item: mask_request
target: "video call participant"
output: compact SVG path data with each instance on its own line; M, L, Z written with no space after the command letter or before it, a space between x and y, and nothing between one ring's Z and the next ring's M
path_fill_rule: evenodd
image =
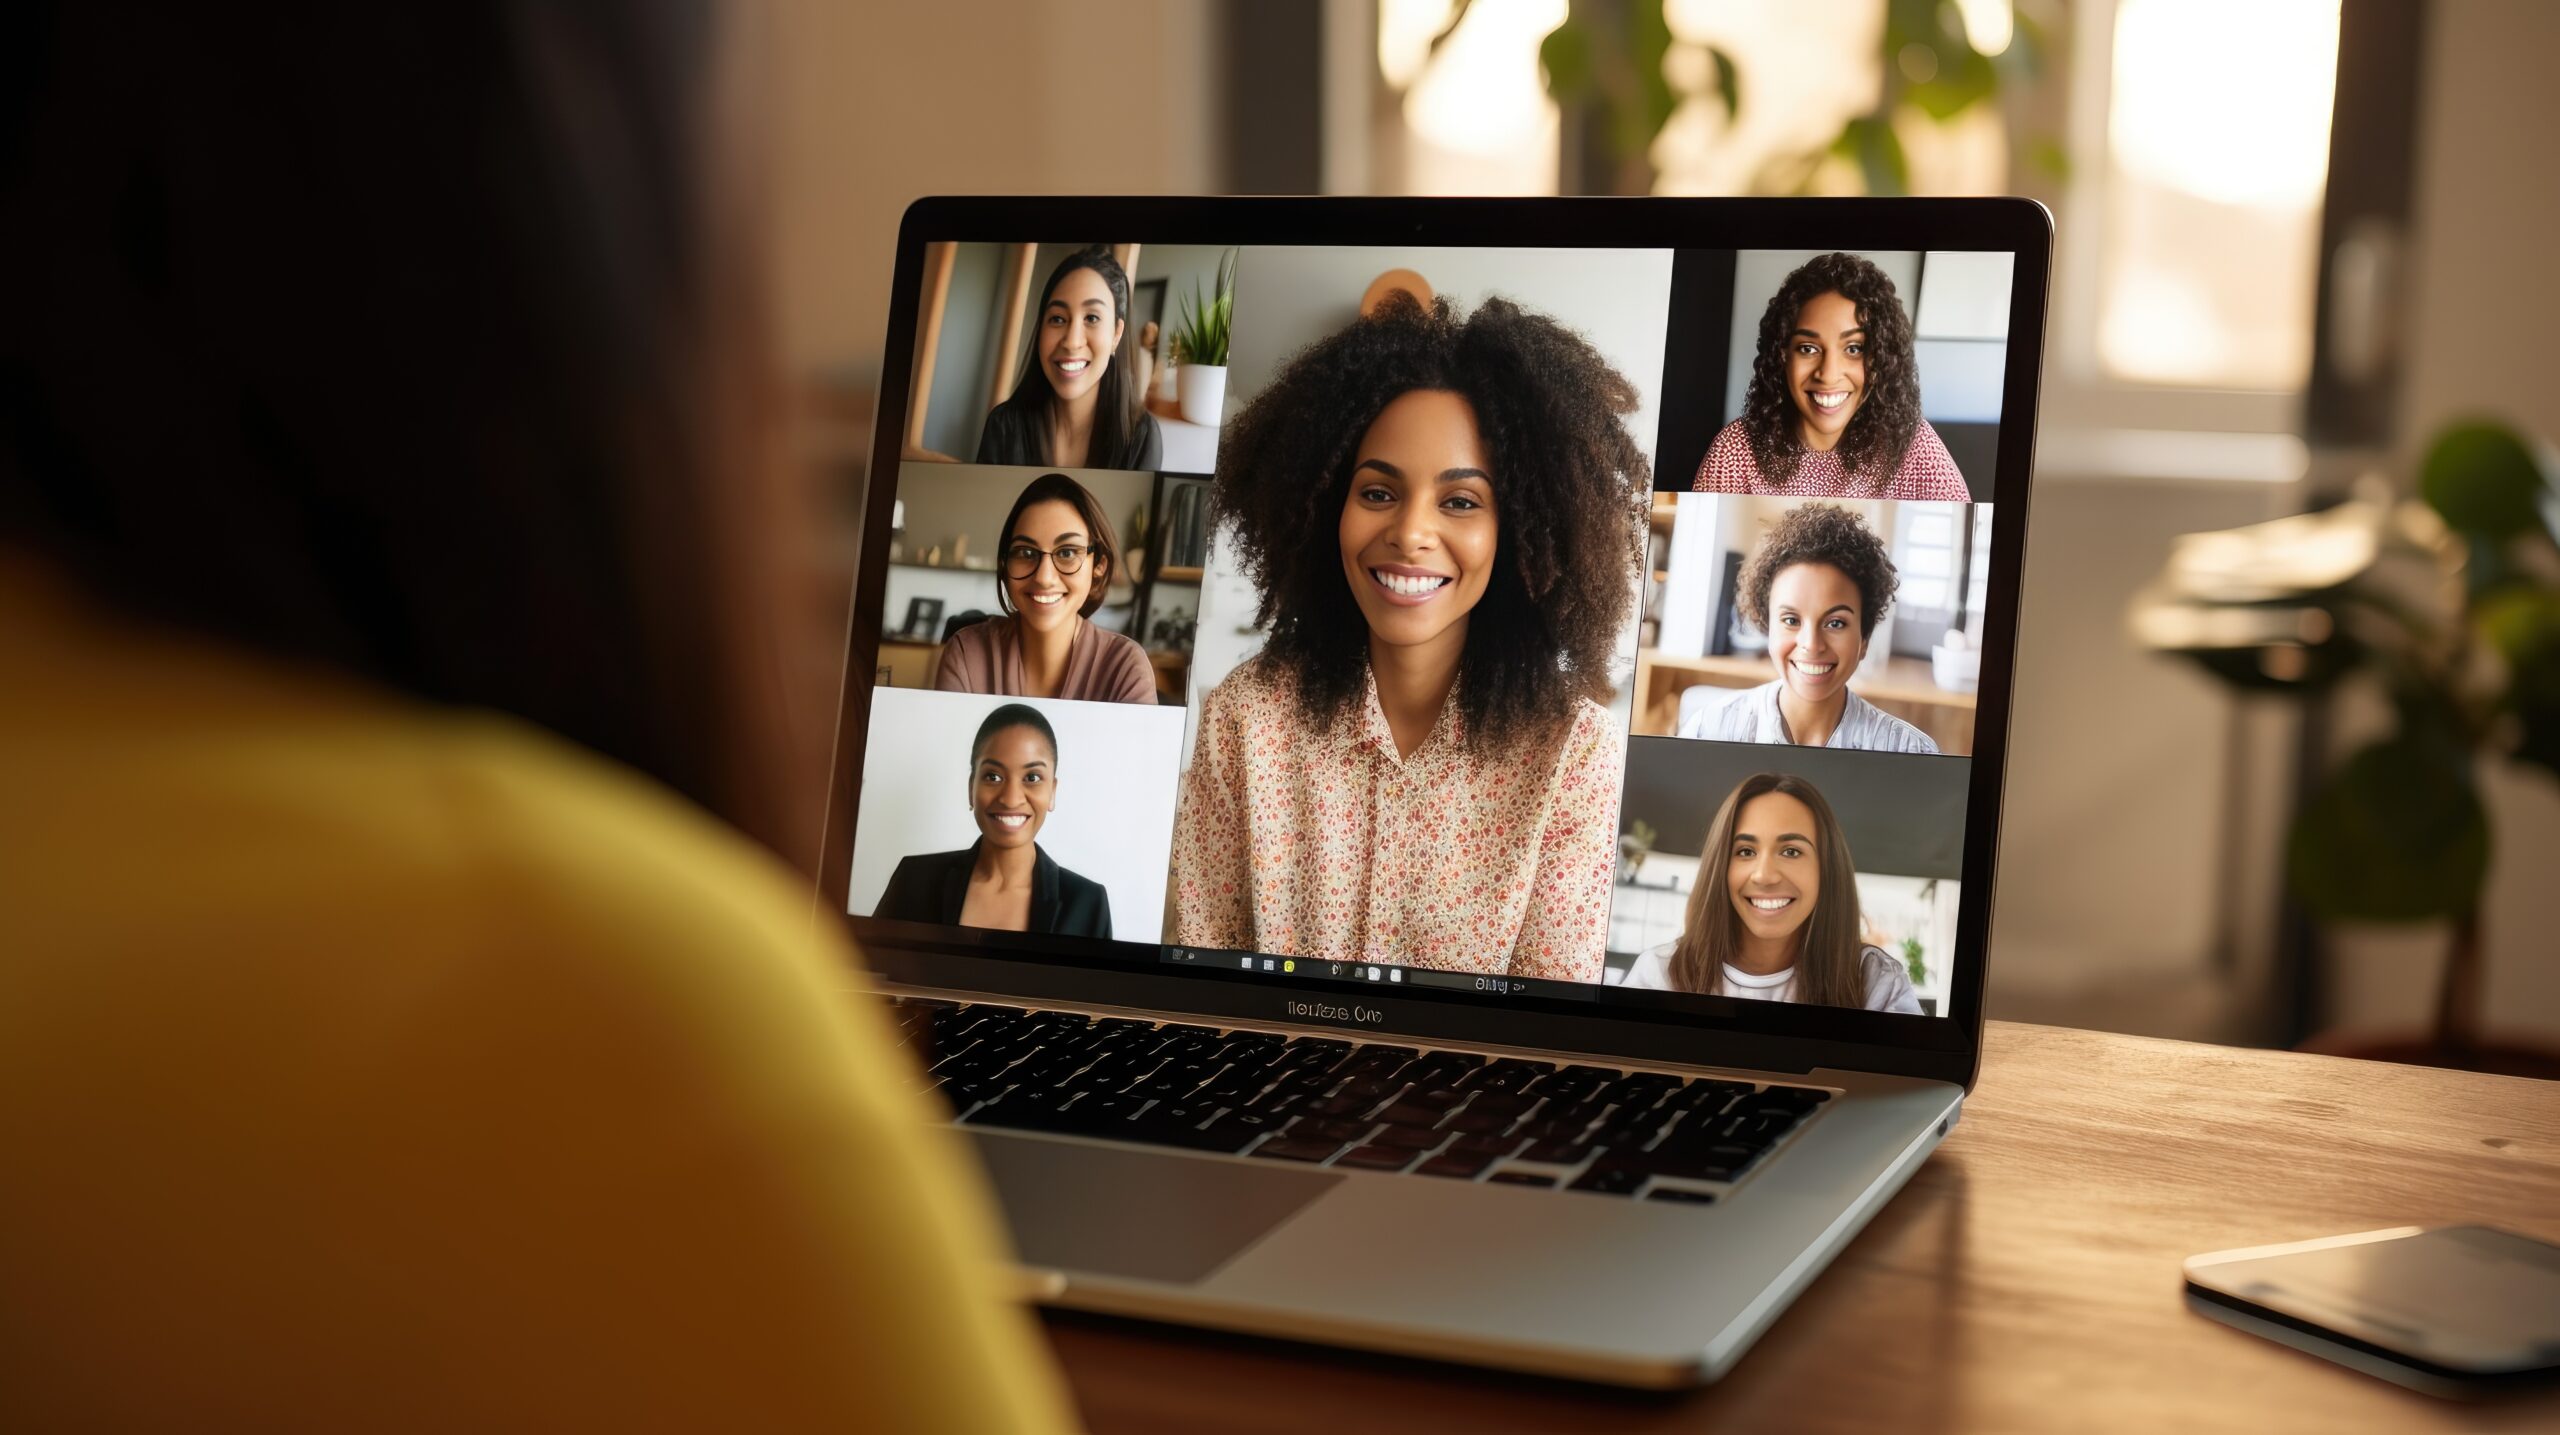
M1743 414L1717 433L1693 484L1695 491L1970 502L1963 476L1937 433L1922 415L1912 327L1889 276L1861 256L1833 252L1810 261L1789 275L1763 311Z
M1884 545L1857 514L1834 506L1809 503L1790 510L1773 524L1739 575L1737 598L1744 615L1765 633L1776 679L1694 713L1680 728L1681 737L1925 754L1938 753L1936 742L1917 727L1874 706L1846 686L1866 654L1871 633L1889 609L1899 578Z
M1590 693L1601 691L1631 597L1648 465L1618 418L1637 407L1636 390L1581 338L1553 320L1489 298L1470 317L1395 295L1372 315L1302 350L1228 427L1211 504L1258 591L1266 646L1204 697L1173 839L1173 943L1589 982L1602 980L1624 739Z
M1882 948L1865 944L1849 846L1827 801L1813 785L1794 775L1760 774L1746 779L1726 798L1714 819L1680 937L1641 953L1622 984L1628 987L1922 1014L1905 967Z
M1153 471L1161 465L1161 435L1154 418L1146 412L1123 345L1132 287L1123 268L1102 245L1069 254L1051 273L1043 289L1030 349L1013 393L989 412L975 457L982 464Z
M1059 749L1050 722L1030 705L1008 704L993 710L980 725L972 747L967 802L982 838L966 850L901 858L873 913L875 917L1003 930L1108 938L1112 932L1107 890L1100 885L1058 865L1035 841L1055 803Z
M1103 605L1116 564L1116 541L1110 524L1094 495L1070 477L1052 472L1034 479L1017 498L1000 532L998 601L1004 615L959 630L942 648L933 685L936 690L1153 705L1157 700L1153 670L1144 650L1127 636L1097 628L1088 618Z

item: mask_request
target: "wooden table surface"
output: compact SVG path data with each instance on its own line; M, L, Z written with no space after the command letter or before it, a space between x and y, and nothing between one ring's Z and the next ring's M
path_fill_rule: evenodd
M2188 1254L2410 1224L2485 1223L2560 1241L2560 1084L1994 1022L1982 1080L1948 1142L1719 1386L1663 1397L1080 1316L1050 1316L1047 1327L1094 1432L1692 1431L2053 1432L2560 1430L2560 1390L2479 1406L2419 1395L2223 1326L2184 1309L2179 1263Z

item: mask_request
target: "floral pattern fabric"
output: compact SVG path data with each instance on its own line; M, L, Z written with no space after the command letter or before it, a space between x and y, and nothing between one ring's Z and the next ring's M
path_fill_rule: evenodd
M1290 675L1258 657L1239 668L1202 700L1196 745L1177 814L1173 846L1171 943L1273 954L1584 982L1603 981L1625 742L1604 708L1580 699L1560 743L1496 754L1471 749L1454 703L1445 706L1429 736L1408 756L1400 757L1371 681L1353 720L1325 724L1302 714Z
M1849 475L1834 452L1808 450L1801 455L1795 473L1782 484L1762 477L1741 420L1734 420L1717 433L1693 483L1693 492L1970 503L1972 499L1961 471L1933 427L1921 420L1890 482L1879 492L1868 475Z

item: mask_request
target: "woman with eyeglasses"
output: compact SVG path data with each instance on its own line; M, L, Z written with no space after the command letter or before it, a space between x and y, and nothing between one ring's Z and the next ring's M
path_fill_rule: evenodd
M1089 616L1103 605L1116 564L1116 540L1099 503L1080 483L1060 472L1038 476L1024 489L1005 520L999 544L999 603L1005 615L960 630L943 646L933 687L941 691L1144 704L1157 702L1153 671L1144 650L1130 638L1095 627Z

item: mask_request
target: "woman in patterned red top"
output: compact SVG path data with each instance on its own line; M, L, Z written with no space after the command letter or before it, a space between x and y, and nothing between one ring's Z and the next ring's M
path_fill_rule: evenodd
M1221 447L1212 507L1259 592L1266 646L1204 697L1174 835L1172 943L1585 982L1602 979L1624 739L1591 694L1603 692L1636 580L1649 465L1620 418L1637 407L1636 390L1585 341L1553 320L1489 298L1468 318L1397 295L1376 313L1300 352L1231 424Z
M1911 325L1890 278L1863 257L1834 252L1809 261L1790 274L1764 310L1743 414L1716 434L1694 483L1695 491L1970 502L1967 485L1940 437L1922 415Z

